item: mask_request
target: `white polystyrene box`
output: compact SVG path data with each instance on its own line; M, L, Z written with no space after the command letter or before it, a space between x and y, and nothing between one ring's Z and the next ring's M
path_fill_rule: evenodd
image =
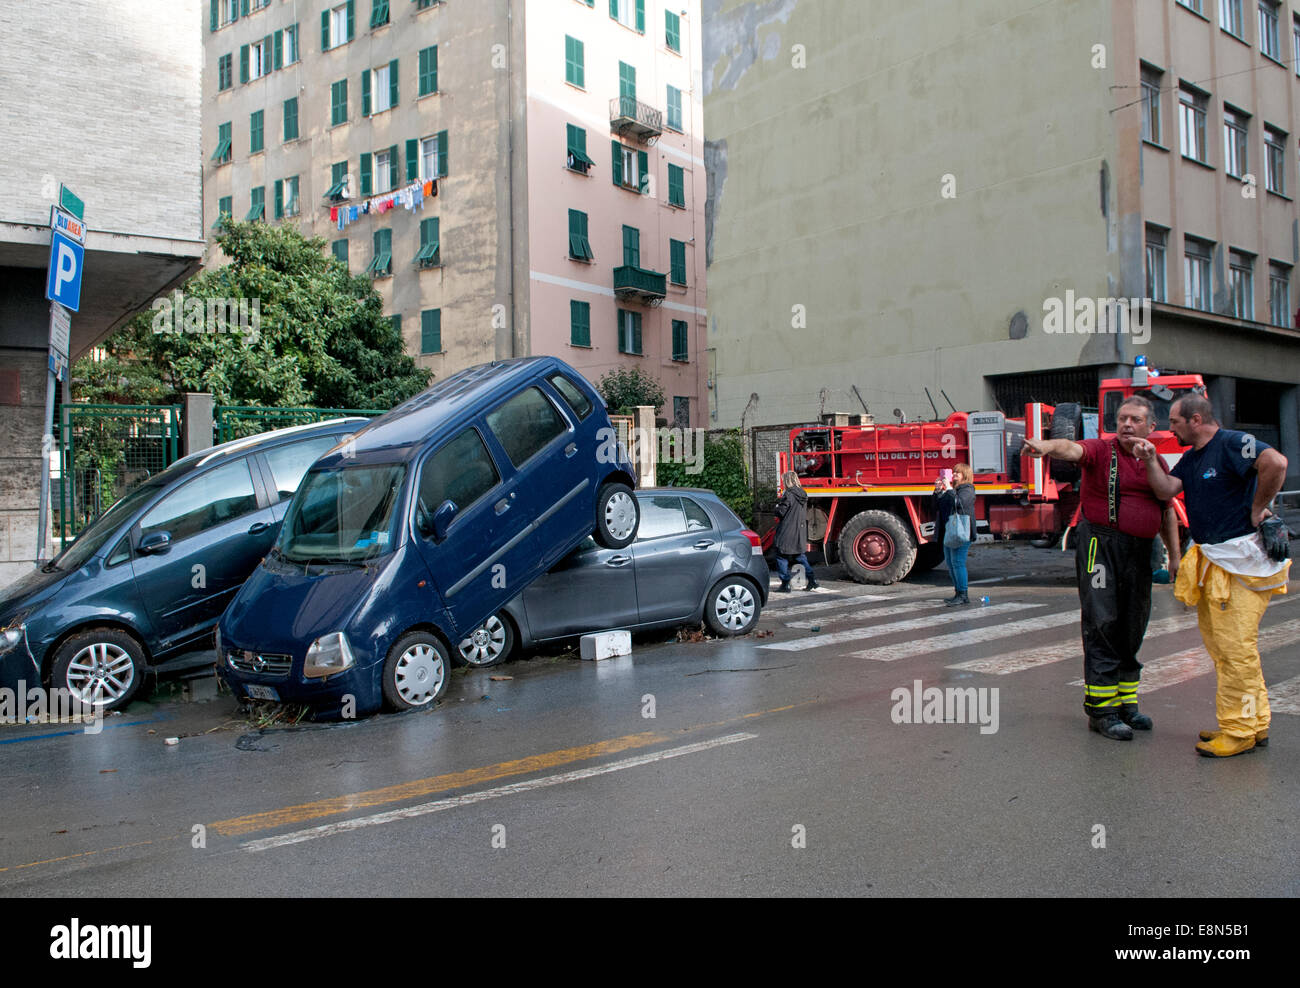
M583 635L580 640L580 652L582 660L601 660L631 654L631 640L630 631L619 630Z

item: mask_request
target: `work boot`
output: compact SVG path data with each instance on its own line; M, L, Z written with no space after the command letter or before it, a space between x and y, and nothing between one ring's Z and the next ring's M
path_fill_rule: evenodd
M1267 728L1262 731L1255 734L1255 747L1260 748L1268 747L1269 732ZM1214 740L1222 735L1222 731L1216 730L1212 731L1200 731L1199 736L1200 740L1208 742Z
M776 588L775 592L780 593L790 593L791 589L788 581L782 582L778 588Z
M1237 738L1219 732L1219 735L1211 740L1199 742L1195 747L1199 755L1207 757L1228 757L1254 750L1257 742L1253 736L1246 738Z
M1153 726L1152 718L1148 715L1139 712L1137 704L1127 704L1121 704L1119 716L1124 723L1136 730L1150 731Z
M822 589L821 587L809 573L808 581L804 589L809 592L816 591Z
M1089 729L1106 737L1115 740L1133 740L1133 730L1122 721L1118 713L1111 713L1100 716L1089 718Z

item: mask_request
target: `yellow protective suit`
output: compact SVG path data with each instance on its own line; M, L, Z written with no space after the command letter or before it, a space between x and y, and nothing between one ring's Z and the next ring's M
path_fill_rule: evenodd
M1217 675L1216 711L1220 730L1232 737L1247 739L1269 728L1270 711L1257 643L1259 624L1272 594L1285 594L1290 562L1276 564L1278 571L1269 575L1249 575L1231 571L1211 561L1198 545L1192 545L1182 557L1174 592L1177 599L1188 605L1197 607L1199 628L1206 648L1215 664Z

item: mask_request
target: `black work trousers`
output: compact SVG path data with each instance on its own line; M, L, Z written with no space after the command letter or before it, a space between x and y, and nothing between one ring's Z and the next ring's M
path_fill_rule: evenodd
M1141 665L1137 659L1150 615L1152 575L1151 567L1152 539L1126 535L1117 530L1081 519L1077 530L1076 569L1082 617L1082 638L1084 655L1085 709L1090 716L1097 717L1120 712L1121 704L1136 704Z

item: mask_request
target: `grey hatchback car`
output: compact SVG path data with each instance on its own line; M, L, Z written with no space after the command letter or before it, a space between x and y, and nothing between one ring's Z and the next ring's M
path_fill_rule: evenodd
M683 488L653 488L636 491L641 521L634 543L624 549L604 549L589 538L458 644L454 658L464 664L478 667L496 665L518 649L607 629L648 630L704 621L714 634L726 637L753 631L768 596L769 572L758 537L712 491Z

